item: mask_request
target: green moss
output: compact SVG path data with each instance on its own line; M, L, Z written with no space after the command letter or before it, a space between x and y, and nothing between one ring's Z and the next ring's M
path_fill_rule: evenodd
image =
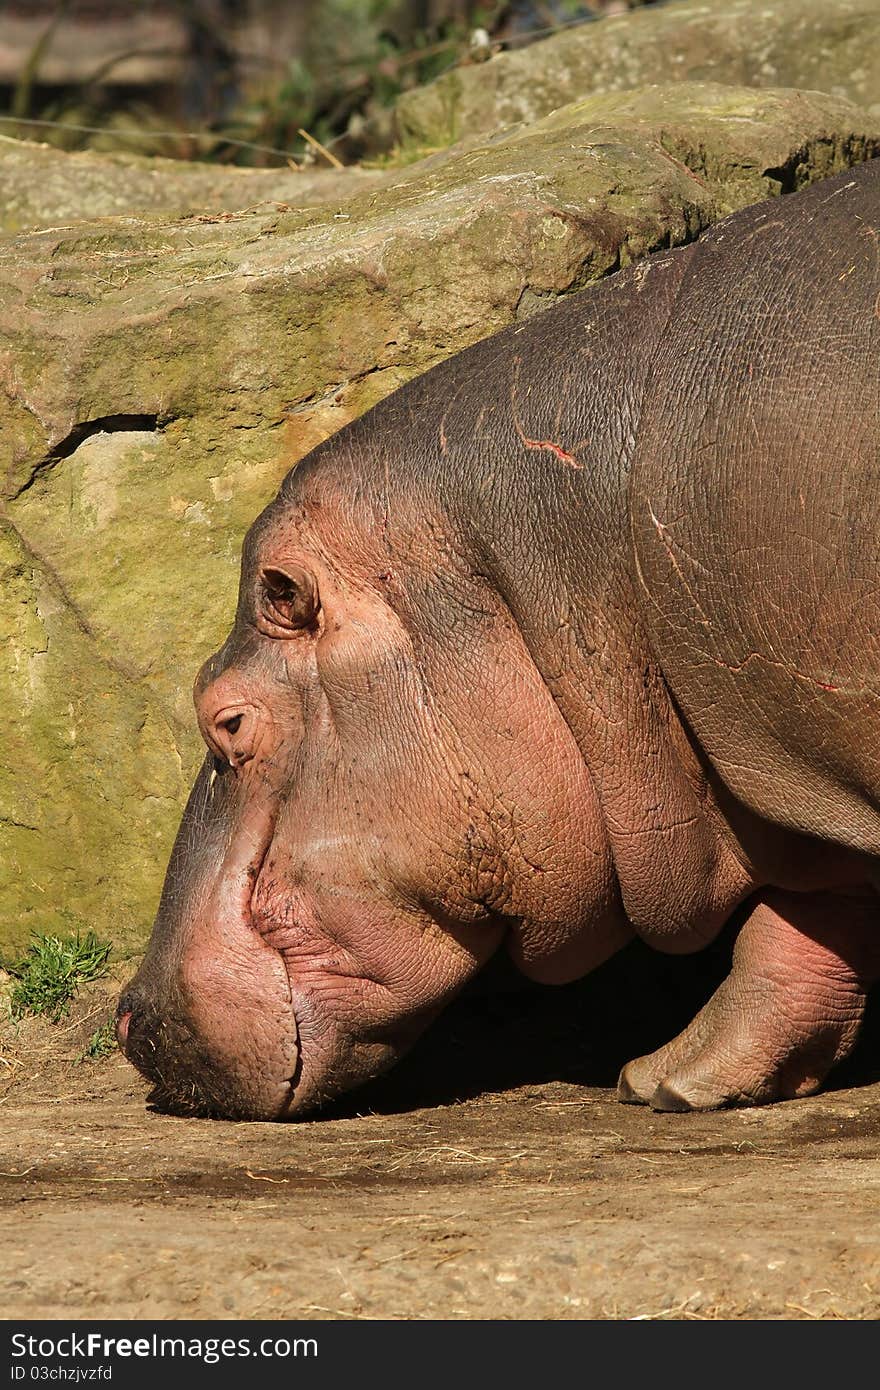
M174 723L148 692L119 669L120 650L101 655L82 616L9 525L0 524L0 698L5 711L4 756L0 763L0 918L4 921L3 947L19 947L63 906L82 930L95 926L123 947L142 942L152 915L189 778L183 766Z

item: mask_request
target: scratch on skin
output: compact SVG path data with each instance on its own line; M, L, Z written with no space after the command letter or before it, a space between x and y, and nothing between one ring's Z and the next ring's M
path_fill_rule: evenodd
M708 629L711 625L707 616L692 590L677 560L672 544L667 535L668 528L655 514L649 502L648 508L652 523L672 565L681 583L700 615L701 621Z
M839 693L845 694L872 693L868 691L853 691L832 683L824 682L788 666L783 662L774 660L759 652L751 652L741 661L737 663L726 662L719 658L710 657L715 665L734 674L739 674L753 661L761 661L768 665L784 671L793 678L813 686L824 692Z
M823 205L851 189L856 186L855 181L850 181L850 182L838 189L827 198L823 200L822 206Z
M860 691L849 689L831 682L824 682L788 666L783 662L774 660L759 652L751 652L740 662L727 662L720 658L706 654L708 658L718 667L734 674L740 674L752 661L760 661L784 671L793 678L810 685L826 693L855 694L875 694L866 688ZM709 628L711 624L687 581L674 552L672 544L667 535L668 528L655 514L649 503L648 508L652 522L665 549L670 562L685 590L699 613L703 625Z
M784 223L778 220L764 221L757 225L745 240L746 244L752 241L756 237L770 230L778 228L784 227Z
M514 377L511 389L511 407L514 426L522 445L527 449L549 452L561 462L576 470L582 470L584 466L575 456L553 440L533 438L526 434L519 417L517 406L517 397L521 359L517 356L514 360Z
M551 453L561 461L576 469L580 469L584 466L559 445L551 440L538 440L527 437L516 421L518 434L524 446L529 449L544 450Z
M448 451L448 440L446 432L446 421L450 411L454 408L459 396L464 388L465 383L463 382L458 385L447 403L440 420L438 435L441 452L445 457Z

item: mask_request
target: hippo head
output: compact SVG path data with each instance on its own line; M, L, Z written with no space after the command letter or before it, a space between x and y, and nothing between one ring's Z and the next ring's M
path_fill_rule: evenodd
M305 1111L386 1069L514 929L513 953L526 970L572 933L596 855L587 774L571 735L526 649L508 608L469 554L434 496L389 483L389 469L353 425L294 470L245 538L236 620L231 635L195 680L195 705L207 755L182 818L146 959L120 1000L117 1029L126 1056L154 1083L154 1101L171 1110L243 1118L278 1118Z

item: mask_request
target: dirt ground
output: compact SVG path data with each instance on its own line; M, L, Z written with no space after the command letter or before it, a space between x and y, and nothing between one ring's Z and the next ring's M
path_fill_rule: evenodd
M660 1115L615 1103L612 1080L622 1060L666 1039L702 1001L724 969L724 945L710 957L672 961L632 948L587 981L561 990L516 988L505 976L458 1003L398 1071L321 1119L285 1125L224 1123L168 1117L145 1106L146 1088L118 1054L95 1063L75 1060L112 1003L108 986L93 987L63 1024L7 1023L0 1034L0 1300L6 1318L107 1318L874 1319L880 1310L880 1077L877 1018L870 1019L857 1055L825 1095L764 1109L693 1115Z

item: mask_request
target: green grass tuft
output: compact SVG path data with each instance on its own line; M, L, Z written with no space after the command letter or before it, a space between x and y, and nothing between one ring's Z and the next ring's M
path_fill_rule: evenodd
M117 1048L114 1024L112 1020L108 1021L94 1032L87 1045L77 1060L81 1062L100 1060L112 1054Z
M24 957L18 962L7 967L14 980L10 1001L12 1016L16 1019L28 1014L46 1017L55 1022L64 1017L79 987L106 974L111 943L102 941L92 930L83 935L79 933L65 937L46 935L35 935Z

